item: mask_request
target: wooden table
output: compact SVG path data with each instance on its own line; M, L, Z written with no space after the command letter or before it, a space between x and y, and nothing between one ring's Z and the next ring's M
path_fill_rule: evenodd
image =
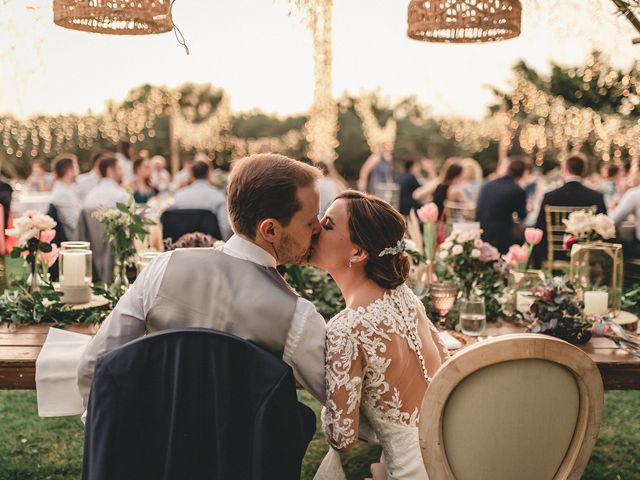
M0 328L0 389L35 389L35 365L36 359L45 340L49 326L42 325L24 326L10 333L8 325L4 324ZM617 348L613 342L605 338L593 338L590 342L580 347L597 364L602 376L605 389L614 390L640 390L640 359ZM485 336L496 336L524 332L525 328L507 323L497 324L490 324L486 328ZM91 334L95 333L90 326L82 325L74 325L66 328L80 333ZM478 340L470 336L462 338L470 345Z

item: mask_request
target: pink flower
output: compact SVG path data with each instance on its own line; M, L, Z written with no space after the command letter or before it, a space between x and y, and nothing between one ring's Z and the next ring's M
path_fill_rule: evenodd
M43 252L38 252L38 258L41 263L45 263L48 267L52 266L58 258L59 250L56 244L52 244L52 251L47 253Z
M529 251L527 246L513 245L509 249L507 256L513 263L519 264L527 260Z
M488 243L484 242L480 249L480 260L484 262L493 261L497 260L500 256L498 250L494 247Z
M47 231L42 231L40 234L40 241L47 243L49 243L55 238L55 234L56 234L55 230L45 230Z
M454 245L451 251L452 254L455 255L459 255L463 253L463 247L460 245Z
M543 237L543 232L541 229L533 228L526 228L524 233L526 242L532 245L536 245L540 243Z
M432 203L425 204L424 206L417 210L417 215L421 222L434 222L438 220L439 214L438 208L435 203L431 202Z
M564 249L562 250L570 250L573 244L578 241L578 238L574 236L569 236L564 239L562 248Z

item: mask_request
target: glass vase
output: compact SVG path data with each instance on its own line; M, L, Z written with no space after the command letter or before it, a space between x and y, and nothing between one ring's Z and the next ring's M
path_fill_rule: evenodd
M570 261L570 280L580 298L584 298L585 292L594 291L604 291L608 293L607 306L608 310L615 312L621 309L623 278L623 266L622 245L600 241L595 242L577 243L572 246Z
M113 276L113 280L111 288L113 294L119 297L128 289L129 285L129 280L127 276L127 262L123 259L119 259L114 266Z
M541 270L530 269L522 271L512 271L509 276L508 285L510 296L510 302L513 312L518 311L524 314L529 311L531 305L535 299L534 294L534 288L544 286L545 282L544 272Z
M460 300L459 309L459 321L460 329L465 335L474 336L479 336L484 332L486 325L486 316L484 299L481 297L471 296Z

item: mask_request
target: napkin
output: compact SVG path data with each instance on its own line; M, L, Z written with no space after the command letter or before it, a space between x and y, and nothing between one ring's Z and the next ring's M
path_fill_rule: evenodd
M455 350L461 348L462 343L447 332L439 332L440 338L448 350Z
M44 417L78 415L84 412L82 398L77 385L77 370L80 358L92 336L67 331L55 328L50 328L42 349L36 361L36 384L38 411L39 416Z

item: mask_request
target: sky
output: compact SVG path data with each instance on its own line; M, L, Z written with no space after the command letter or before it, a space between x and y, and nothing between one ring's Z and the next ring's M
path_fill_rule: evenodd
M186 38L190 55L177 43L173 33L147 36L115 36L73 31L56 26L52 19L52 0L0 0L0 112L23 117L36 113L101 112L107 99L122 100L130 89L146 82L174 86L187 82L209 82L228 91L233 111L259 110L284 115L307 111L313 100L313 52L311 35L295 12L291 16L288 0L175 0L174 19ZM640 45L630 44L637 35L625 19L614 15L611 0L523 0L522 36L508 41L478 44L436 44L410 40L406 35L408 0L334 0L333 27L333 95L377 90L391 101L414 94L436 114L481 118L494 99L489 86L508 88L512 66L521 58L541 72L548 72L551 62L567 65L583 65L591 49L600 48L615 66L626 67L640 58Z

